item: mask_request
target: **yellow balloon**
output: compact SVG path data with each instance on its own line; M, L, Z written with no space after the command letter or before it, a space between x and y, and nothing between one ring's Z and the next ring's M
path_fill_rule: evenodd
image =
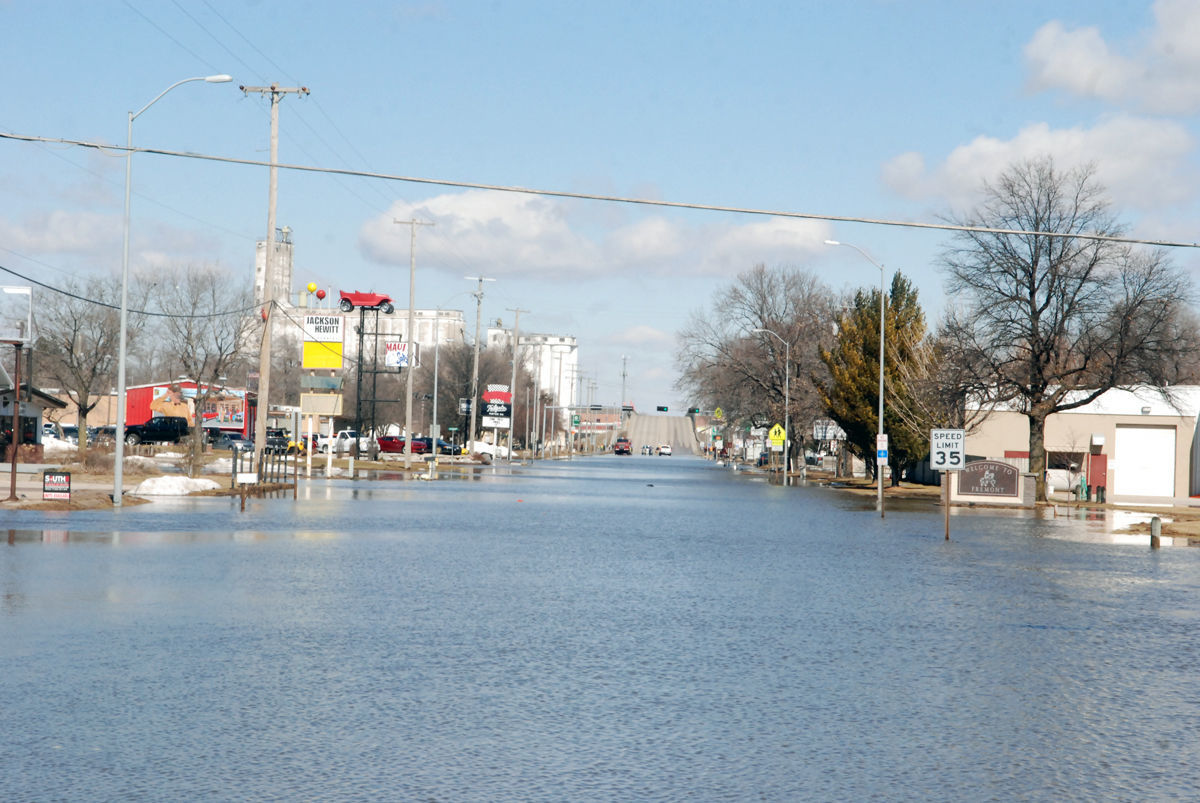
M313 293L317 289L317 285L313 282L310 282L307 286L308 292Z

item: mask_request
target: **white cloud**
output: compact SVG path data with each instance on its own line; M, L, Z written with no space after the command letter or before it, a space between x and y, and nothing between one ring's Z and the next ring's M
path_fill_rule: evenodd
M1200 5L1193 0L1159 0L1154 6L1155 26L1141 36L1129 55L1121 55L1104 38L1098 29L1091 27L1069 30L1059 21L1048 22L1038 30L1025 48L1025 58L1030 71L1030 84L1035 90L1060 89L1082 97L1127 104L1156 113L1167 114L1188 114L1200 110Z
M1189 161L1195 142L1183 126L1174 122L1121 115L1106 119L1091 128L1052 129L1047 123L1030 124L1009 140L982 136L953 150L941 165L929 170L920 154L904 153L884 165L883 179L894 191L911 198L937 198L960 208L975 203L982 181L993 179L1014 162L1049 154L1061 168L1094 162L1098 178L1118 206L1147 210L1164 208L1193 198L1196 177Z
M359 232L359 246L367 256L382 263L405 265L409 261L410 235L408 227L394 223L415 218L436 224L417 232L421 263L449 270L479 270L490 276L525 276L563 279L569 281L622 274L677 276L727 275L758 263L793 263L821 248L831 229L825 223L784 218L745 218L745 223L697 224L661 215L603 222L576 203L526 194L473 190L441 195L416 203L396 203L387 214L367 221Z
M624 346L634 346L649 349L660 349L673 347L675 340L674 334L646 325L635 325L613 335L609 340L613 344Z
M121 233L120 221L114 221L112 217L101 214L58 210L42 214L33 215L18 223L0 219L0 240L4 241L7 248L24 255L39 254L89 254L119 246Z

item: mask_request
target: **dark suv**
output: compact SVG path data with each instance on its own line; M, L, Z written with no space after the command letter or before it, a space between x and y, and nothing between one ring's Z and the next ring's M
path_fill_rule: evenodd
M127 425L125 429L125 443L132 445L143 443L177 443L189 437L191 432L187 419L180 417L155 417L141 424Z

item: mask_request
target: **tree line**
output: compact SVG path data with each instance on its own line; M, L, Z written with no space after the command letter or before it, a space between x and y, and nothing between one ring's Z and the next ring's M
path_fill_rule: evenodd
M946 217L961 228L944 247L937 265L946 275L948 304L940 319L930 327L910 278L895 271L884 299L884 428L889 437L888 461L893 480L927 456L930 428L975 428L994 408L1016 410L1028 418L1030 471L1037 477L1038 498L1045 499L1045 426L1049 415L1085 405L1112 388L1151 385L1169 397L1171 386L1200 380L1200 329L1193 306L1193 285L1164 250L1120 241L1125 232L1091 166L1062 170L1048 157L1011 164L995 181L984 183L980 205L966 214ZM695 312L677 340L678 387L706 406L721 407L734 427L762 427L784 419L785 386L790 392L792 458L802 455L813 420L831 417L846 433L848 447L874 469L879 383L880 289L863 289L839 297L808 269L755 266L741 274L702 311Z
M224 388L253 388L253 375L258 369L262 318L249 281L217 265L162 267L129 278L126 383L130 386L188 378L201 385L195 400L197 413ZM87 423L101 400L114 394L117 382L121 284L118 276L91 276L84 278L68 278L52 287L44 284L35 297L35 340L29 354L35 387L56 387L77 406L81 460L85 456ZM436 362L438 419L444 433L453 428L465 436L470 417L460 414L459 399L469 397L474 371L474 346L461 340L425 349L414 379L414 430L427 433L432 422ZM344 421L354 422L355 413L366 408L365 425L380 428L403 423L407 389L403 372L368 362L364 367L364 401L359 403L358 359L347 357L342 368ZM277 315L271 359L271 405L299 405L301 392L300 321L293 316ZM533 411L549 401L538 393L535 380L525 364L519 364L514 392L513 435L523 441L527 423L537 439ZM511 383L513 356L511 348L480 350L477 386ZM193 446L197 454L203 445L200 415L196 416Z

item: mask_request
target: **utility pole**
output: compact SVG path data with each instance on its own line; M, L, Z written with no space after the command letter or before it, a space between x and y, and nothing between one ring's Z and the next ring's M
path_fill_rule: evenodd
M473 452L473 446L477 416L479 359L481 318L481 306L483 295L483 281L495 281L495 279L479 276L481 277L464 277L478 282L477 291L473 294L477 301L477 313L474 348L473 370L471 388L469 429L467 435L468 448Z
M281 96L288 94L309 95L307 87L281 88L276 83L266 87L240 86L241 90L247 94L254 92L270 96L271 112L268 224L265 259L262 315L264 324L260 347L258 400L254 434L256 471L261 468L263 451L266 444L266 428L269 405L271 346L275 288L273 282L276 229L276 200L277 196L279 103ZM260 473L259 482L263 479Z
M414 346L415 308L414 304L415 292L415 245L417 225L434 225L433 223L411 219L407 221L394 220L393 223L411 226L409 301L407 325L406 366L405 442L404 459L405 471L409 470L411 461L413 434L412 421L413 377L415 365ZM436 460L437 448L435 436L432 450Z
M626 389L627 367L628 356L622 355L622 371L621 375L622 379L621 393L621 397L619 401L620 409L618 420L619 425L624 423L624 408L628 401L626 397Z
M510 390L513 401L510 412L509 449L509 463L512 464L513 442L513 433L515 429L515 422L511 412L515 410L516 388L519 336L519 319L520 313L530 311L517 308L506 308L515 313L514 329L512 347L513 351L512 358L512 368Z

